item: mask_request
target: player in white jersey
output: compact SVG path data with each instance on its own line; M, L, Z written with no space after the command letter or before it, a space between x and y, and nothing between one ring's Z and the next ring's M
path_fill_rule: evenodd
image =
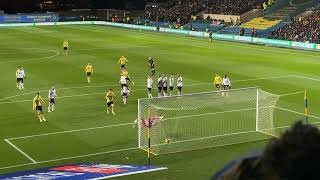
M129 90L128 85L127 87L126 85L122 87L121 94L123 98L123 102L125 106L127 103L128 97L130 92L130 88Z
M16 72L17 83L17 87L19 90L23 90L24 88L24 80L26 76L25 73L24 69L20 66L18 70Z
M121 84L121 88L124 88L122 87L127 86L127 79L125 75L121 75L119 83Z
M222 81L222 84L224 88L225 92L222 93L222 97L223 96L227 95L228 97L228 93L226 91L230 89L231 85L231 81L230 80L227 76L228 75L225 75Z
M49 91L48 96L49 102L48 111L49 113L55 111L55 98L57 97L57 93L55 88L53 85L52 87Z
M174 84L174 77L171 73L169 80L169 86L170 92L170 96L173 96Z
M159 74L157 85L158 89L158 97L161 97L161 94L163 86L163 79L161 75Z
M148 76L147 83L148 94L148 98L152 98L152 94L153 80L150 76Z
M177 84L178 92L178 96L182 96L182 92L183 82L183 78L179 75L178 74Z
M168 79L164 74L162 78L163 84L163 93L166 98L167 95L168 83Z

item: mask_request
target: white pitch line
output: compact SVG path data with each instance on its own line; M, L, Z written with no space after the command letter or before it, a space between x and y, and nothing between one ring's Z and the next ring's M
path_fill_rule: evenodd
M82 155L69 157L55 159L42 161L38 162L39 163L46 163L59 161L73 159L81 158L86 157L96 156L98 155L107 154L121 152L126 151L139 149L136 147L132 147L130 148L121 149L117 150L113 150L104 152L94 153Z
M48 50L48 52L54 52L55 54L53 55L40 58L36 58L27 60L23 60L11 61L1 61L0 63L8 63L23 62L38 61L45 59L50 59L60 55L60 52L55 50Z
M81 94L75 95L63 96L57 97L57 99L70 98L77 97L81 97L95 95L107 94L104 92L100 92L96 93L91 93ZM5 104L21 103L22 102L31 102L33 101L29 99L27 100L12 101L6 102L0 102L0 105ZM132 92L145 90L147 89L138 89L134 90L129 91ZM44 98L42 99L46 100L49 98Z
M0 170L7 169L15 168L20 167L28 166L37 164L41 164L46 163L60 161L64 160L80 158L85 157L95 156L97 155L113 153L127 151L131 150L135 150L139 148L133 147L131 148L121 149L117 150L107 151L105 152L95 153L84 155L82 155L70 157L55 159L51 160L41 161L34 163L29 163L17 165L10 166L4 167L0 167ZM273 107L275 108L290 112L291 112L303 115L305 114L295 111L293 111L288 109L277 107ZM291 126L284 126L282 127L276 127L275 129L285 128ZM313 115L308 115L309 117L313 117L319 119L320 119L320 117L312 116ZM129 124L134 124L132 123L131 123ZM21 138L23 138L22 136Z
M296 92L284 94L278 95L281 97L294 95L304 93L304 91L298 91Z
M303 76L296 75L292 75L290 76L302 79L305 79L313 81L320 82L320 79L317 79Z
M101 93L103 92L100 92L96 93L90 93L74 95L65 96L57 97L57 99L69 98L80 97L95 95L100 95L105 94L105 92ZM0 102L0 105L5 104L21 103L26 102L31 102L33 101L29 99L27 100L12 101L4 102ZM282 96L288 96L302 93L305 91L299 91L297 92L290 93L286 94L282 94L278 96L284 97ZM147 89L137 89L135 90L131 90L131 92L139 91L143 91ZM49 98L44 98L44 100L46 100Z
M4 139L4 141L5 141L16 150L19 152L33 163L37 163L37 161L36 161L26 153L19 148L15 145L12 143L11 143L9 139Z
M297 114L301 115L306 116L305 114L300 112L288 109L275 106L274 108L279 109L285 111L286 111ZM319 117L312 115L308 114L307 117L315 118L316 119L320 120L320 117Z
M61 161L65 160L81 158L85 157L98 156L96 155L109 154L114 153L127 151L139 149L137 147L133 147L131 148L127 148L116 150L107 151L103 152L89 154L76 156L70 157L61 158L57 159L48 160L35 162L36 163L28 163L17 165L10 166L4 167L0 167L0 170L21 167L32 165L48 163L53 162Z
M288 77L293 77L293 75L288 75L284 76L276 76L272 77L258 78L249 79L237 80L231 81L234 82L239 82L252 81L261 80L274 79L278 79ZM88 86L79 86L71 87L61 88L57 88L57 90L61 90L78 89L90 88L103 87L108 87L113 86L111 87L119 86L119 84L117 85L106 85ZM9 99L26 95L38 93L36 92L46 92L49 90L41 90L39 91L35 91L21 94L5 97L1 99L0 100L1 101ZM186 87L198 86L203 85L209 85L214 83L197 83L199 84L195 84L183 85ZM144 85L136 85L134 86L141 87L146 86ZM24 102L25 102L25 100L21 100Z
M76 132L83 131L87 131L91 130L107 128L116 127L132 125L135 123L122 123L124 124L119 124L103 126L88 128L78 129L65 131L61 131L49 133L35 135L25 136L11 138L7 138L7 140L12 140L23 139L37 137L52 135L61 134Z

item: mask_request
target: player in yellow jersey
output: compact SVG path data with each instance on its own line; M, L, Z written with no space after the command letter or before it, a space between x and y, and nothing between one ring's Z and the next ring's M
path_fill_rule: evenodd
M221 90L222 79L219 75L218 73L217 73L214 78L214 83L217 90Z
M85 70L87 77L87 82L90 83L91 83L91 77L93 73L93 67L89 62L85 68Z
M107 114L109 114L109 109L111 109L113 115L115 115L114 108L114 100L116 97L113 91L111 90L113 89L109 89L109 91L107 92L105 97L107 101L107 107L106 111L107 109Z
M42 122L47 120L44 117L43 110L42 106L43 107L44 104L45 106L45 103L41 96L40 97L39 91L33 100L33 111L35 111L36 110L38 114L39 121Z
M134 83L131 79L127 70L126 69L122 69L120 74L121 76L125 76L126 80L127 80L132 83L133 86L134 84Z
M120 64L121 68L121 69L125 69L125 66L128 61L125 57L126 56L121 56L121 57L118 62Z
M66 40L63 42L63 47L64 55L68 55L69 42Z

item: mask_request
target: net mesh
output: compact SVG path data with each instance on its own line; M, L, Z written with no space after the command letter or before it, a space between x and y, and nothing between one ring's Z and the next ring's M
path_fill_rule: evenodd
M180 97L174 97L143 99L139 100L138 114L139 140L139 148L147 150L148 146L148 128L150 125L151 152L158 155L185 151L215 147L266 139L276 135L273 123L273 118L274 108L280 96L268 93L258 88L248 88L246 89L231 90L227 92L212 92L187 95Z

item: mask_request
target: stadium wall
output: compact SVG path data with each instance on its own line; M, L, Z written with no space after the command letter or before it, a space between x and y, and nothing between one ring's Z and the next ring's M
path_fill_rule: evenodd
M209 33L193 31L173 29L167 28L160 28L149 26L137 25L117 23L101 21L75 21L73 22L54 22L32 23L20 23L0 24L0 27L14 27L37 26L42 26L65 25L104 25L109 26L126 28L144 30L153 31L157 31L169 33L173 33L177 34L203 38L209 38ZM256 44L271 46L300 49L309 50L316 50L320 51L320 44L290 41L270 39L264 38L259 38L246 36L242 36L225 34L213 34L214 39L230 41L249 43Z

